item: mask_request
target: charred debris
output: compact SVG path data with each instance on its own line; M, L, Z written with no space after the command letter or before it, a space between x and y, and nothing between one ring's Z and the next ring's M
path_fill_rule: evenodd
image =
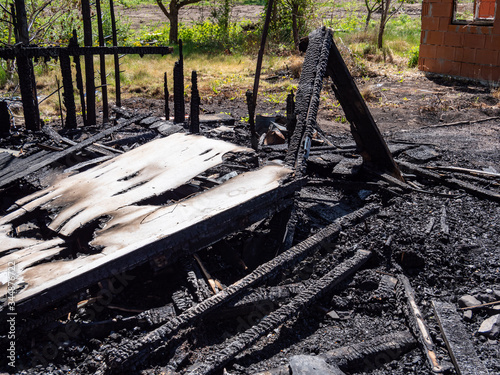
M67 118L59 131L38 122L31 78L22 92L27 131L13 135L5 102L0 107L3 129L0 180L2 194L0 224L1 287L2 352L8 355L0 370L12 373L153 374L340 374L369 373L386 374L427 373L492 374L500 370L498 355L500 285L498 281L499 175L496 171L427 165L436 151L413 142L385 143L327 28L311 33L298 90L287 98L287 118L270 121L263 127L238 123L226 116L200 114L195 71L193 75L189 117L184 112L182 51L174 69L174 117L170 117L166 77L164 117L118 105L103 113L103 125L97 125L94 99L82 96L84 119L76 120L70 61L96 54L169 53L170 48L124 50L119 47L77 47L75 38L68 48L36 48L22 45L0 52L2 58L15 58L29 69L32 57L60 58ZM324 78L328 78L351 126L353 143L336 145L316 124ZM255 97L248 92L249 113L254 114ZM76 77L77 88L83 92L82 76Z

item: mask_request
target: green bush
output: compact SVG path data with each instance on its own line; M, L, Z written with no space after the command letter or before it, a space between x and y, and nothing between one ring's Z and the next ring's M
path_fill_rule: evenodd
M416 67L418 65L419 53L419 46L413 46L408 52L408 56L409 58L408 65L411 69L412 68Z

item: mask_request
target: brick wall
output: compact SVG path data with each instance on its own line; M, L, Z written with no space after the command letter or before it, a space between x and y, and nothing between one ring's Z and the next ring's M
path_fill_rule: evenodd
M423 71L455 76L465 77L484 81L500 83L500 4L495 7L496 15L493 25L474 25L452 24L454 0L423 0L422 9L422 22L421 41L419 57L419 69ZM496 0L498 4L500 0Z

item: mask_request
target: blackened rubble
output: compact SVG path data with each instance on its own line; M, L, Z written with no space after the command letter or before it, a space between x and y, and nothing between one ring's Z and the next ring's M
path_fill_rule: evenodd
M387 136L388 146L402 174L379 167L346 136L321 133L315 119L300 114L316 107L314 99L304 102L304 79L297 94L297 126L290 145L261 145L257 152L234 152L166 194L155 195L128 207L144 208L182 204L239 180L230 177L258 170L268 162L297 165L303 178L281 181L276 190L280 198L265 196L260 206L246 207L260 212L254 215L226 216L220 237L196 245L196 258L189 253L200 232L189 234L179 244L177 257L170 257L168 242L145 261L137 261L99 278L99 273L83 286L68 286L66 296L42 304L43 298L36 300L17 318L16 359L17 373L174 373L201 374L226 372L231 374L294 373L320 364L334 374L429 374L432 367L453 374L468 368L466 362L483 364L482 373L500 372L498 336L500 285L498 279L500 223L498 164L500 152L485 152L479 147L467 151L472 164L463 163L463 144L500 128L494 120L482 124L476 134L460 129L468 134L463 143L446 141L457 137L455 127L407 131ZM125 105L111 113L122 118L113 125L62 131L53 125L53 131L12 133L3 139L0 147L23 152L22 157L0 152L2 194L1 217L17 216L0 229L2 257L16 258L14 249L54 242L54 246L67 246L54 260L66 262L96 255L101 248L93 246L111 218L102 214L82 228L57 234L58 207L67 203L63 194L52 205L21 213L21 198L65 180L63 172L87 171L147 145L152 146L166 139L163 132L181 138L188 124L173 124L160 112L135 111ZM227 141L242 149L251 146L248 125L200 117L200 133L207 141ZM320 30L319 46L329 46L328 32ZM222 225L213 221L202 232L211 234ZM465 360L456 344L458 333L467 352ZM27 269L50 263L42 257ZM286 246L290 227L294 229L290 248ZM122 183L132 183L137 176L128 174ZM460 332L449 332L455 322L460 322ZM166 154L172 148L147 151ZM310 149L302 147L309 136ZM15 372L5 364L1 371ZM71 218L60 226L72 225Z

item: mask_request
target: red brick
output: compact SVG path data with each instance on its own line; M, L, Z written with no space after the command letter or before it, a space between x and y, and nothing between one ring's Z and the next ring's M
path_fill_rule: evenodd
M430 9L429 14L435 17L451 17L452 15L452 2L446 2L448 3L441 2L437 2L439 3L431 3L430 5Z
M441 31L428 31L427 36L426 42L427 44L438 45L443 45L444 41L444 37L445 33Z
M494 50L500 50L500 35L489 35L485 37L485 49Z
M436 56L436 50L438 48L434 45L428 45L424 44L420 46L419 55L420 57L425 58L435 58Z
M480 79L481 77L481 70L482 72L481 66L480 66L476 64L462 63L460 72L462 76L471 78L476 79Z
M463 57L462 62L467 63L476 63L476 49L472 48L464 48L463 51Z
M449 17L439 17L439 30L441 30L446 31L451 23L451 18Z
M429 3L424 0L424 3L422 5L422 11L421 13L422 17L430 16L429 15L430 6Z
M477 49L476 52L475 62L478 64L487 65L498 65L498 51L489 50L483 49Z
M424 71L435 72L436 72L440 69L438 69L438 64L436 59L425 59L425 66Z
M438 58L438 69L439 69L438 73L455 76L460 75L460 63L455 62L446 60L439 60Z
M464 34L456 32L450 32L450 31L444 34L444 45L449 46L462 46L463 44Z
M436 17L422 17L422 24L421 29L424 30L439 30L439 24L440 18Z
M486 36L482 35L474 34L465 34L464 37L464 44L463 42L464 47L477 48L484 48Z
M454 61L461 62L463 61L464 52L464 48L462 47L457 47L456 46L455 51Z
M485 66L481 67L480 75L480 79L489 81L497 83L500 81L500 67L483 67Z
M438 48L436 52L436 56L439 60L439 58L446 60L453 61L455 58L455 51L456 47L443 46Z

